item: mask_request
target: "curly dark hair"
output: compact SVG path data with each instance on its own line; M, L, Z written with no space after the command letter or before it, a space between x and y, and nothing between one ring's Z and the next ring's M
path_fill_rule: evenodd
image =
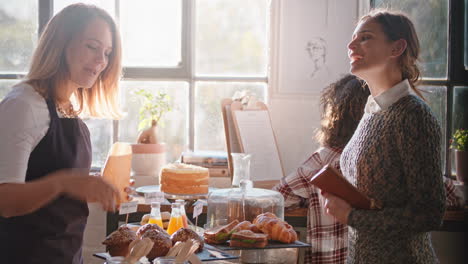
M317 133L316 137L321 145L333 148L343 149L353 134L359 122L363 115L365 104L370 93L366 84L355 76L348 74L337 81L331 84L322 90L320 102L322 111L321 118L321 128Z

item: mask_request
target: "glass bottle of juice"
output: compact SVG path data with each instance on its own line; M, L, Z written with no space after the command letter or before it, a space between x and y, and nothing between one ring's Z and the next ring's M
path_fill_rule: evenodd
M167 232L170 236L171 235L179 229L183 227L183 223L182 218L180 211L180 209L181 205L178 203L172 203L171 207L172 209L171 213L171 217L168 225Z
M150 218L148 222L148 223L152 224L156 224L162 228L164 228L160 211L160 203L158 202L152 202L151 205L151 209Z
M188 228L188 224L187 217L185 210L185 201L181 199L177 199L176 202L180 204L181 204L181 206L180 210L183 223L183 227L186 228Z

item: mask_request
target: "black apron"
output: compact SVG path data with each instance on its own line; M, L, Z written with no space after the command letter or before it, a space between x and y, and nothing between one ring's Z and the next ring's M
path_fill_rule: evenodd
M83 263L81 251L84 231L89 211L86 203L62 195L40 209L28 215L8 218L0 218L0 263L11 264L28 264L32 263L65 264L71 263L76 264ZM31 153L26 174L26 182L36 180L50 173L61 169L74 168L84 168L89 170L91 163L91 146L89 130L82 120L78 118L60 118L57 114L55 104L52 99L46 99L50 117L50 126L45 136ZM14 198L11 199L14 204Z

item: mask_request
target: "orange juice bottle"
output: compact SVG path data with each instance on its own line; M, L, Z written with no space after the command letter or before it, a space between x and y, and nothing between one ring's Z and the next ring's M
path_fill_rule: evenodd
M178 203L173 203L171 206L172 210L171 213L171 217L168 225L167 232L170 236L171 235L177 231L179 229L183 227L183 222L182 217L180 213L180 209L181 205Z
M156 224L162 228L164 228L163 225L160 210L160 203L158 202L155 202L151 203L151 209L150 218L148 222L148 223L152 224Z
M181 199L177 199L176 202L177 203L181 204L180 210L182 219L183 226L184 228L188 228L188 223L186 214L185 209L185 201Z

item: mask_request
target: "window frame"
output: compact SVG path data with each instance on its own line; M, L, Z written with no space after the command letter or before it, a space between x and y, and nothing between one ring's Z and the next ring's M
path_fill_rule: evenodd
M464 45L457 45L457 43L464 43L465 21L464 23L465 16L464 12L465 8L465 1L453 0L448 0L448 27L447 31L448 35L447 52L447 74L446 78L425 78L423 77L420 83L421 85L447 87L446 109L446 117L445 130L446 134L445 161L445 176L453 178L451 164L450 140L452 135L453 103L454 90L456 86L468 86L468 69L464 64ZM370 6L371 8L375 7L375 0L369 0Z

